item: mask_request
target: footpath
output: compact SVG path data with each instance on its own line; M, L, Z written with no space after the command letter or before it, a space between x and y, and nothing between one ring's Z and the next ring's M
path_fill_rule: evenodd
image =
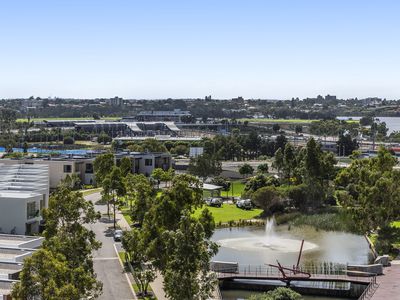
M395 299L400 299L400 260L393 260L390 267L384 268L384 275L377 276L377 282L379 285L375 292L370 299L373 300L380 300L384 299L388 300Z
M167 300L163 288L163 280L162 276L158 271L155 279L150 285L157 300ZM119 227L123 230L131 230L131 228L129 224L123 216L120 211L117 211L116 214L117 223ZM132 282L134 282L133 277L132 278ZM131 273L130 276L132 276Z

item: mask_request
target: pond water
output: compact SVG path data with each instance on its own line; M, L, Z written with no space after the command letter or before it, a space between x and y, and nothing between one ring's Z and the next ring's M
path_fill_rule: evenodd
M305 240L301 262L306 263L312 261L316 263L321 262L328 262L344 264L365 264L369 262L371 258L371 254L367 242L363 236L341 232L328 232L312 228L307 226L301 227L293 227L289 230L288 226L276 226L271 230L268 223L265 227L224 228L216 230L212 239L220 245L219 251L213 260L237 262L241 265L264 265L269 263L275 264L277 259L282 264L288 266L296 264L302 239Z
M307 264L311 262L315 264L326 262L338 264L366 264L370 262L372 258L367 242L363 236L341 232L329 232L318 230L308 226L299 227L275 226L274 221L268 220L265 227L224 228L216 230L212 238L216 242L220 245L219 252L212 260L221 261L238 262L240 266L265 266L265 264L276 264L277 259L283 265L290 266L295 265L297 261L302 238L305 240L301 260L301 264ZM223 299L233 300L244 299L257 292L237 290L221 290ZM311 296L304 296L303 299L310 300L315 300L336 299L331 298Z

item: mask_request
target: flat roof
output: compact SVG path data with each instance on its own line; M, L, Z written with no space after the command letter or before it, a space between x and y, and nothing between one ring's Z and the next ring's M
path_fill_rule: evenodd
M35 197L40 196L42 196L42 194L35 193L31 193L21 192L20 191L16 189L15 192L14 192L7 190L1 190L0 188L0 198L12 198L19 199L23 198L23 199Z
M222 186L219 186L211 184L204 183L202 187L205 190L219 190L223 188Z
M0 295L10 295L11 291L12 291L12 286L16 281L14 280L0 279Z
M114 138L114 140L127 141L140 141L148 139L155 139L159 141L200 141L203 139L200 137L182 137L164 136L137 136L133 137L120 137Z

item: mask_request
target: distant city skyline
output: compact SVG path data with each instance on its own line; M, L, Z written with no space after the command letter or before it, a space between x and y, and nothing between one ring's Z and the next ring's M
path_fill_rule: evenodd
M134 1L22 0L0 2L0 98L35 97L87 98L120 97L128 99L199 98L209 95L218 99L227 99L239 96L246 98L277 99L304 98L330 94L342 98L356 98L377 97L400 100L400 42L398 38L400 3L396 1L347 0L323 1L317 0L247 1L231 0L211 1Z

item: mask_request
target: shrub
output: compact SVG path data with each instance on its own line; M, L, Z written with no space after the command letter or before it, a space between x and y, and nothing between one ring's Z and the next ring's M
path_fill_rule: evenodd
M73 145L75 141L73 137L69 136L65 136L67 137L64 137L63 144L66 145Z

